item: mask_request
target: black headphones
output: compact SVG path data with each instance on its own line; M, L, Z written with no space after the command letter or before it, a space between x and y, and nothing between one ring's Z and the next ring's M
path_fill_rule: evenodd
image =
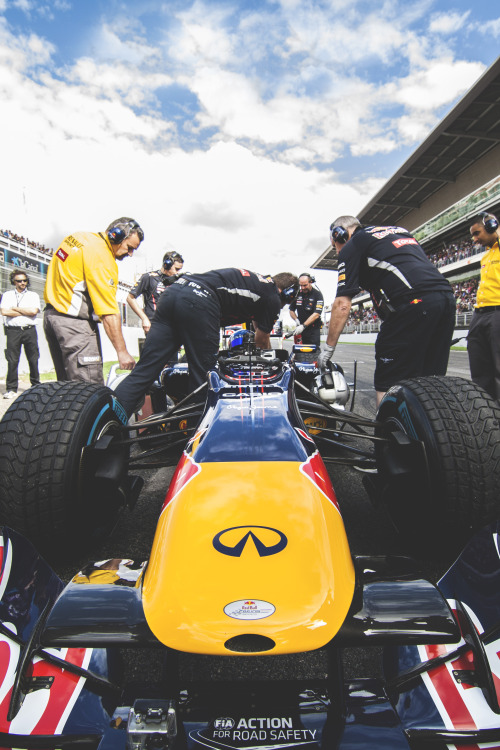
M485 212L481 212L479 215L481 216L483 224L486 230L490 234L494 234L499 227L499 223L497 219L493 216Z
M179 262L184 263L184 259L177 253L170 253L165 255L163 259L163 267L170 271L175 262Z
M343 227L339 225L334 225L333 222L330 226L330 236L332 243L337 242L344 244L349 240L349 234L348 230Z
M14 278L20 274L22 273L26 278L27 279L27 283L26 287L27 289L30 285L30 281L28 276L24 271L20 270L15 270L10 273L10 281L11 285L14 285Z
M302 277L308 277L310 281L311 284L314 284L316 280L314 276L312 276L308 273L302 273L299 275L299 279Z
M280 292L280 297L281 301L285 304L289 304L294 301L298 293L298 284L293 284Z
M128 220L124 226L112 226L107 232L108 239L113 244L120 244L136 230L139 230L138 234L141 240L141 236L142 231L139 224L133 220Z

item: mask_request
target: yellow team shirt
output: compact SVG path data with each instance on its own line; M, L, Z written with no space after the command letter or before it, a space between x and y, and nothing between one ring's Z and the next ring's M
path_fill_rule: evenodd
M45 301L53 306L57 311L77 318L90 319L93 313L99 317L119 312L116 296L118 281L118 267L112 252L110 244L105 235L86 232L78 232L65 238L54 255L49 265L44 294Z
M485 252L481 259L481 270L480 281L477 293L476 306L478 308L486 306L493 306L500 305L500 247L498 239L495 244Z

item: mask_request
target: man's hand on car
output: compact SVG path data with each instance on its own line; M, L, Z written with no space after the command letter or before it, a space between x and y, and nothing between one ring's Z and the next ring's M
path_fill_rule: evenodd
M324 370L327 364L331 359L335 350L335 346L330 346L332 345L325 344L325 348L321 352L318 357L317 363L319 370Z

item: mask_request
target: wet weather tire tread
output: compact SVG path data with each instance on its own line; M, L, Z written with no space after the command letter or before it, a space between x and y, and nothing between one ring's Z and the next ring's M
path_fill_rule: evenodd
M424 440L430 467L431 484L430 513L427 520L429 531L435 524L434 533L435 539L438 543L442 534L457 540L457 544L463 544L472 532L500 515L500 405L485 392L470 381L460 378L425 377L406 380L401 383L408 396L407 401L410 411L415 405L413 397L417 398L421 425L427 423L425 429L426 435L419 434L419 439ZM379 416L387 415L387 408L382 405Z
M109 392L107 388L93 384L53 382L34 387L21 394L6 412L0 424L0 521L26 535L45 550L78 534L77 520L78 510L83 521L85 509L78 506L78 473L82 442L82 414L89 423L89 411L97 409Z

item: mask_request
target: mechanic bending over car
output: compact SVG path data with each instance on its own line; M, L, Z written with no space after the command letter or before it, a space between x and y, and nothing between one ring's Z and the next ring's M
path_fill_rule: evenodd
M135 366L135 360L127 350L122 330L121 316L116 298L118 282L118 262L132 255L144 238L144 232L136 221L128 217L121 217L110 224L104 233L77 232L65 238L53 256L48 269L45 292L44 330L56 372L57 380L104 384L102 365L102 352L97 320L101 320L105 331L116 351L120 368L130 370Z
M303 344L312 344L320 346L320 339L322 323L321 316L324 304L324 300L321 291L313 286L315 282L315 278L308 273L304 273L299 276L299 292L296 298L290 306L289 310L291 318L298 324L293 334L301 334Z
M494 215L483 212L472 219L470 230L472 239L483 246L486 251L481 260L480 283L477 291L476 304L467 336L467 343L469 362L472 381L487 391L494 398L500 401L500 260L499 221Z
M174 251L165 253L163 259L161 269L143 274L127 296L127 303L140 319L145 335L150 331L152 319L155 313L159 297L164 290L178 279L182 270L184 263L182 256L178 253ZM142 295L144 304L142 309L135 299Z
M318 365L322 370L331 358L349 315L353 297L363 290L370 292L376 310L382 322L375 346L375 365L374 382L378 406L388 388L404 378L446 374L452 337L455 325L456 303L450 284L431 263L415 238L405 228L392 226L362 226L358 218L351 216L340 216L330 226L331 242L338 254L338 288L332 308L325 348L318 357Z
M289 272L280 273L272 277L237 268L225 268L204 273L181 276L159 299L156 312L140 358L134 370L116 387L115 394L130 417L166 363L170 361L179 348L184 345L189 368L189 385L191 391L205 382L207 372L215 365L219 348L220 326L251 319L255 328L255 343L258 348L270 349L270 333L283 305L291 303L298 292L298 278Z

